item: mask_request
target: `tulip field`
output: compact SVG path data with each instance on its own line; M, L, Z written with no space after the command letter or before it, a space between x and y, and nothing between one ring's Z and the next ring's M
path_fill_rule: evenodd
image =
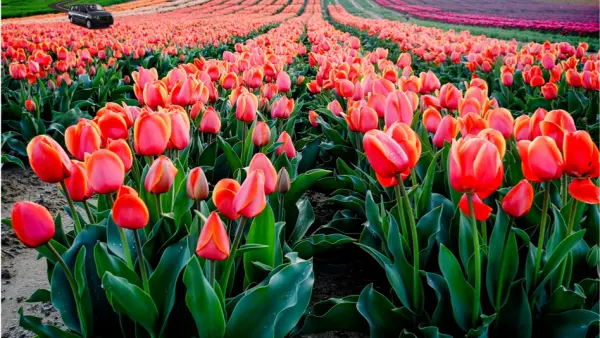
M474 11L465 11L452 1L374 0L390 12L401 11L397 20L384 18L360 4L365 0L196 0L190 1L136 0L108 7L116 21L110 28L90 30L69 24L61 14L47 14L2 20L2 337L198 337L202 338L365 337L598 337L600 333L600 158L599 149L600 54L592 41L599 26L584 4L547 5L553 14L536 23L527 18L542 2L517 5L514 16L491 16L497 6L511 6L508 1L484 2ZM500 39L459 29L448 29L448 24L529 29L552 40ZM443 26L423 25L402 19L404 13L445 22ZM567 34L570 42L555 39Z

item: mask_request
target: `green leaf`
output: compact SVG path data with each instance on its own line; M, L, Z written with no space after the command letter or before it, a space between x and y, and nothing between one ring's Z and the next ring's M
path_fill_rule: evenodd
M239 157L235 152L229 143L226 142L222 137L218 136L217 140L220 148L222 149L227 159L232 174L233 174L239 169L243 167L241 161Z
M441 154L441 151L438 151L435 155L429 166L424 180L420 188L419 187L418 198L416 208L416 217L419 218L423 216L430 206L430 202L434 179L436 174L438 158Z
M298 166L298 173L304 173L310 169L315 167L316 163L319 153L320 149L321 137L317 137L317 138L307 144L304 149L301 153L301 159Z
M274 214L268 203L264 210L254 219L249 228L246 243L249 244L258 244L268 246L264 249L251 251L245 253L243 258L244 270L246 275L246 279L251 282L259 282L265 275L257 271L252 263L254 261L258 262L274 268L276 249L276 243L277 239L276 234Z
M228 322L225 337L235 338L242 337L264 338L283 337L295 326L300 319L309 302L314 281L314 274L312 270L312 261L297 260L287 265L269 277L266 282L253 288L243 295L236 304Z
M17 165L23 169L25 169L25 167L22 161L18 157L6 154L2 154L1 157L1 163L3 164L8 163L12 163L16 165Z
M31 316L25 316L23 313L23 309L19 308L18 312L19 316L19 325L25 329L34 333L41 338L76 338L80 337L80 336L64 331L56 327L50 325L46 325L42 323L42 319L37 317Z
M579 338L587 336L588 328L593 324L598 324L598 312L580 309L578 310L572 310L557 314L547 314L542 316L540 320L540 329L539 336L547 338ZM593 336L597 335L596 331Z
M183 280L186 286L186 296L185 298L187 306L193 316L198 332L199 338L216 338L223 337L225 330L225 320L223 310L219 298L205 277L197 257L193 257L188 263L184 273Z
M551 297L549 302L544 306L544 310L550 313L559 313L570 310L581 309L584 305L586 296L580 286L576 285L574 290L569 290L562 286L558 287L554 292Z
M105 273L109 272L116 276L124 278L133 284L141 287L142 283L138 275L122 260L110 254L108 251L106 243L97 243L94 249L94 258L98 275L102 279Z
M365 211L368 222L368 225L364 225L369 227L381 240L385 242L387 235L383 228L379 207L375 202L372 194L369 190L366 195L365 204Z
M46 302L50 302L51 300L51 294L49 290L45 289L38 289L25 301L29 303Z
M452 318L453 309L452 309L450 293L445 279L441 275L434 273L426 272L426 279L428 284L435 292L437 300L437 304L431 318L431 323L443 330L448 331L458 330L454 321L448 320L448 318Z
M297 176L292 183L289 191L285 194L285 198L286 210L288 210L287 206L290 205L295 204L305 192L309 189L320 179L332 173L328 170L318 169L313 169Z
M339 234L324 235L322 234L315 234L297 243L292 249L293 251L297 252L300 257L306 259L314 256L331 249L340 247L348 243L354 242L355 240L345 235Z
M370 328L370 337L374 338L387 337L397 337L404 328L409 327L410 323L410 319L405 317L401 314L393 311L394 307L390 300L380 293L373 289L373 285L371 284L364 288L360 295L356 306L361 315L367 320Z
M75 280L76 282L80 308L79 318L82 323L82 332L84 336L86 336L93 332L93 312L90 297L89 289L87 283L85 267L86 251L86 247L82 246L76 258L74 273Z
M354 295L341 298L331 298L321 302L317 303L307 310L302 324L299 329L294 331L292 336L304 335L309 334L337 330L337 331L368 332L368 324L357 309L358 296Z
M463 275L461 268L453 253L443 245L440 245L439 265L448 285L450 293L452 306L455 320L464 331L468 331L471 327L473 315L474 289L466 280Z
M150 296L137 286L128 282L126 279L115 276L107 271L102 279L102 285L106 292L109 301L116 312L126 316L143 326L149 332L152 337L156 337L154 330L159 318L158 309Z
M523 287L523 282L519 281L512 284L507 295L506 300L499 311L494 324L491 329L493 338L494 337L530 338L532 333L532 316L527 295Z
M419 243L420 252L419 259L419 266L426 266L430 253L434 245L436 236L440 229L441 218L443 206L440 205L423 216L416 225Z
M126 263L126 258L123 243L121 239L120 231L122 230L125 235L131 256L132 261L135 262L137 259L137 252L135 248L134 236L133 231L129 229L119 228L114 222L111 211L107 219L106 233L107 237L107 246L109 250ZM126 277L116 274L115 275L122 277ZM101 279L103 275L99 275Z
M162 322L160 332L160 336L164 335L167 325L168 319L175 302L177 281L181 272L186 265L190 257L190 253L187 249L187 238L183 238L177 242L167 247L162 256L159 263L149 279L150 291L154 303L161 314Z
M294 245L303 238L308 230L315 220L315 216L314 211L310 202L307 197L303 197L296 203L298 211L298 217L296 221L296 224L291 235L290 236L288 242L290 245Z

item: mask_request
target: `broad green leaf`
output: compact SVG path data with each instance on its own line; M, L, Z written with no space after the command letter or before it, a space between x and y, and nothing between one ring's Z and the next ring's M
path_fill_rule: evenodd
M436 236L440 229L441 218L443 206L438 206L423 216L418 222L416 226L418 235L420 255L419 256L419 265L424 267L427 263L431 251L434 245Z
M306 259L331 249L338 248L348 243L351 243L355 241L354 239L342 234L330 234L332 235L315 234L297 243L292 249L293 251L297 252L300 257Z
M18 312L19 316L19 325L23 328L34 333L41 338L77 338L81 336L68 332L64 331L54 326L42 324L42 319L37 317L31 316L27 316L23 314L23 309L19 308Z
M26 300L25 301L29 303L48 302L52 301L51 300L51 294L49 290L45 289L38 289Z
M288 242L290 245L294 245L303 238L315 220L315 216L314 211L310 202L307 197L303 197L296 203L298 211L298 217L296 221L296 224L291 235L290 236Z
M223 337L225 330L225 319L222 307L219 298L205 277L197 257L193 257L188 263L184 273L183 280L186 286L186 303L195 321L199 338L216 338Z
M368 332L368 324L357 309L358 296L354 295L341 298L331 298L321 302L317 303L307 310L301 327L294 331L292 336L305 335L315 333L337 330L341 331L360 332Z
M380 293L373 289L373 285L371 284L364 288L360 295L356 306L360 314L365 318L369 325L370 329L370 337L374 338L387 337L397 337L404 328L410 326L410 319L405 317L401 314L393 311L394 307L390 300Z
M110 254L108 251L106 243L97 243L94 249L94 259L96 264L96 268L99 278L103 278L106 271L111 272L113 275L127 279L131 283L141 287L142 283L140 277L122 260Z
M74 277L76 282L80 309L79 316L82 326L83 335L86 336L93 332L93 311L90 296L90 291L87 284L85 265L86 253L86 247L82 246L76 258L74 273Z
M532 316L527 295L523 287L523 282L519 281L512 284L510 288L505 302L500 309L495 322L492 326L490 334L491 337L497 337L530 338L532 333Z
M540 322L540 328L539 337L555 338L577 338L586 337L588 330L594 323L596 327L592 336L598 336L597 327L599 319L597 312L580 309L578 310L572 310L556 314L550 314L542 315Z
M219 136L217 139L219 146L223 151L227 159L232 175L239 169L243 167L242 163L239 156L235 152L229 143Z
M251 282L258 282L264 275L257 271L252 264L253 261L259 262L268 266L274 267L276 250L276 240L277 242L274 214L268 203L264 210L257 216L253 220L248 231L246 244L258 244L268 246L264 249L244 253L243 261L244 269L246 275L246 279Z
M464 277L463 273L459 264L452 252L443 245L440 245L439 265L448 285L450 293L452 306L455 319L458 324L464 331L468 331L471 327L473 315L474 290Z
M426 212L430 206L430 202L433 185L434 178L436 174L437 170L437 166L438 158L441 154L441 151L438 151L435 155L428 168L427 173L419 190L418 195L417 204L415 209L417 218L422 217Z

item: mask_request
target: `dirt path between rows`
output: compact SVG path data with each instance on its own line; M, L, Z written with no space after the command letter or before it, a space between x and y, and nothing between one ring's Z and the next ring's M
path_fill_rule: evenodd
M378 14L370 10L363 7L358 3L354 0L349 0L352 5L356 8L362 12L367 14L370 18L377 19L382 19L382 17Z

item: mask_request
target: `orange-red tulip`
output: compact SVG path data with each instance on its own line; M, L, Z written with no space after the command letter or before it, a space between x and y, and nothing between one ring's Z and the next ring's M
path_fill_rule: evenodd
M564 137L563 149L564 161L564 171L569 175L578 178L585 178L590 177L594 178L600 176L600 157L598 147L587 131L576 131L572 133L567 133Z
M210 260L225 260L229 255L230 247L229 238L225 227L218 214L213 211L208 218L202 229L197 243L196 254L200 257Z
M199 128L203 133L216 134L220 131L221 125L221 120L219 115L213 107L209 106L205 111L200 122Z
M328 104L327 109L331 111L335 116L341 116L341 115L343 112L343 110L340 104L337 100L333 100Z
M545 99L548 100L553 100L557 98L558 96L558 86L554 83L550 82L545 85L541 87L542 94Z
M11 215L12 226L15 233L21 242L28 247L35 248L43 245L49 242L53 237L55 233L55 226L52 216L46 208L38 204L31 202L25 201L15 203L12 210Z
M169 158L165 156L159 156L152 164L149 169L143 185L147 191L153 194L159 194L168 192L172 185L175 179L175 177L178 171Z
M129 136L128 126L126 121L122 115L112 111L108 111L99 117L97 116L95 120L100 131L102 135L105 139L127 139Z
M522 163L522 170L524 175L528 180L536 182L542 182L557 179L562 175L564 162L561 154L555 142L552 138L545 136L539 136L532 141L522 140L517 143L519 153Z
M231 220L237 220L241 215L235 210L233 202L235 197L240 189L240 186L238 182L232 179L221 179L215 186L213 192L212 199L214 204L222 215L226 217Z
M280 135L277 141L278 142L283 142L276 150L276 155L279 156L285 153L286 156L290 159L294 158L296 154L296 151L292 140L289 134L285 131L283 131Z
M555 124L564 130L568 132L575 132L576 128L574 120L570 113L566 111L561 109L556 109L558 110L553 110L549 112L544 116L543 120L547 122L551 122Z
M186 183L186 192L189 198L193 200L198 201L204 200L208 197L209 191L209 187L208 182L204 173L201 167L196 167L190 171Z
M236 102L236 118L241 121L247 122L251 122L255 119L258 108L258 101L257 97L253 94L248 92L244 92L239 95Z
M442 117L439 111L434 107L428 107L423 113L423 123L427 131L431 133L436 133L440 124L442 120Z
M266 200L264 188L265 186L265 176L262 170L258 169L251 172L244 181L233 200L233 204L236 212L247 218L252 218L260 214L264 209L266 205Z
M377 114L374 109L367 106L361 106L363 107L351 108L346 116L346 114L342 114L348 124L348 126L351 131L364 133L368 131L373 129L377 129L378 125L378 118Z
M585 179L576 179L572 181L569 185L568 190L571 195L577 200L589 204L600 204L600 187L596 186L593 181L589 178Z
M482 130L488 128L488 122L478 114L474 113L470 113L458 118L459 127L463 136L470 135L476 135Z
M27 99L25 102L25 109L29 112L33 112L37 110L37 107L35 103L32 99Z
M291 88L291 80L288 74L284 71L280 71L277 76L276 83L278 91L283 93L288 92Z
M452 140L458 135L459 129L459 122L450 115L445 115L442 119L435 134L433 139L433 143L436 147L441 148L443 147L445 142L452 143Z
M540 122L544 120L545 116L548 112L543 108L538 108L532 115L530 119L530 127L529 127L531 134L531 140L539 136L542 136L542 134L540 126Z
M117 226L128 229L133 230L144 228L149 223L149 212L146 205L141 198L139 198L136 191L128 187L123 186L119 191L117 198L112 208L112 216L114 221Z
M339 79L335 84L336 91L337 95L338 95L345 98L349 98L353 96L354 92L354 84L352 81L345 79Z
M133 156L130 148L126 141L122 139L117 140L107 139L107 149L115 153L120 158L124 165L125 172L127 172L131 169L133 161Z
M363 145L367 159L377 174L384 178L390 178L405 172L409 167L410 163L410 159L400 145L391 137L384 132L379 130L371 130L365 134L363 141Z
M376 111L379 118L384 118L385 114L386 98L387 97L381 94L371 93L367 101L367 105L371 108L372 108Z
M261 147L266 145L270 143L271 132L269 127L265 122L261 121L258 121L254 129L252 137L253 143L256 147Z
M462 97L462 92L451 83L447 83L440 87L439 98L441 107L445 108L449 110L454 110L458 109L460 101Z
M530 140L531 136L530 127L530 117L526 115L521 115L516 119L515 120L514 127L514 131L515 137L517 141L526 140Z
M391 127L387 129L386 134L399 144L402 149L407 156L409 161L408 168L410 169L415 167L421 155L421 143L419 138L417 134L412 130L410 126L404 123L400 122L396 122Z
M523 179L508 192L504 198L501 205L504 212L513 217L520 217L526 215L529 211L533 203L534 191L532 186L527 179Z
M575 69L568 69L566 72L566 80L569 85L576 88L580 87L583 85L583 81L582 74L578 73Z
M27 147L27 153L29 160L29 164L38 177L44 182L49 183L58 183L70 176L71 165L71 161L68 156L59 144L47 135L40 135L33 138L29 143Z
M190 139L190 122L188 116L186 112L181 106L172 105L164 110L169 118L171 126L171 132L168 144L168 148L171 149L183 150L189 145Z
M156 68L146 69L140 66L139 71L132 71L132 77L134 81L134 92L139 101L140 105L144 105L143 90L146 84L158 80L158 74Z
M238 83L238 78L237 74L233 72L228 72L230 73L223 74L220 79L220 86L227 90L231 89L236 87Z
M506 142L502 134L497 130L490 128L486 128L479 132L476 137L478 137L486 139L496 146L499 152L501 158L505 158L504 157L506 150Z
M497 108L488 111L485 115L485 119L487 120L489 128L493 128L501 133L505 139L509 139L513 132L514 120L511 113L507 109L503 108Z
M262 153L256 153L253 157L250 163L248 172L252 172L255 170L262 170L264 177L264 191L266 195L269 195L276 191L277 177L277 172L274 167L269 158Z
M162 154L167 147L171 134L171 120L165 112L161 111L155 112L145 108L135 121L134 128L134 147L137 154L144 156L154 156Z
M450 182L452 187L457 191L463 193L477 193L479 197L484 198L490 195L501 185L503 177L503 164L498 150L496 146L487 140L482 138L470 138L468 139L460 139L453 142L449 158Z
M97 124L90 120L82 118L77 124L68 127L65 132L65 143L68 150L75 158L81 161L85 160L85 154L87 153L91 154L100 148L102 142L100 129Z
M118 155L111 151L106 149L101 149L86 157L85 164L88 179L94 191L99 194L106 194L118 191L124 180L125 174L124 165Z
M486 220L491 216L492 208L488 206L479 198L477 194L473 194L472 198L475 216L475 219L479 221L484 221ZM459 207L466 217L471 217L470 208L468 202L468 198L466 193L462 195L462 196L459 202Z
M89 198L93 195L94 191L88 181L86 169L84 163L74 160L73 159L71 167L71 176L65 180L65 184L72 200L76 202L81 202Z
M386 99L385 114L385 124L388 129L393 123L398 122L402 122L411 125L412 123L414 108L412 103L410 99L404 92L400 91L394 91L389 94Z
M420 92L421 94L425 94L431 92L432 92L440 88L440 82L436 75L430 70L427 73L421 72L419 76L421 81L422 86Z
M16 80L18 80L25 79L27 75L27 67L23 64L22 64L15 62L11 62L9 66L9 72L12 78Z
M312 126L316 128L319 125L317 119L318 115L315 111L311 110L310 109L308 119Z
M396 63L398 67L403 68L407 67L411 65L412 59L411 54L407 53L401 53Z
M144 104L152 108L161 107L166 106L168 97L168 91L166 85L162 82L158 80L154 80L154 81L146 83L143 89L143 96Z
M276 118L280 118L282 119L289 118L294 108L294 99L289 99L285 96L274 101L271 112L271 117L275 119Z

